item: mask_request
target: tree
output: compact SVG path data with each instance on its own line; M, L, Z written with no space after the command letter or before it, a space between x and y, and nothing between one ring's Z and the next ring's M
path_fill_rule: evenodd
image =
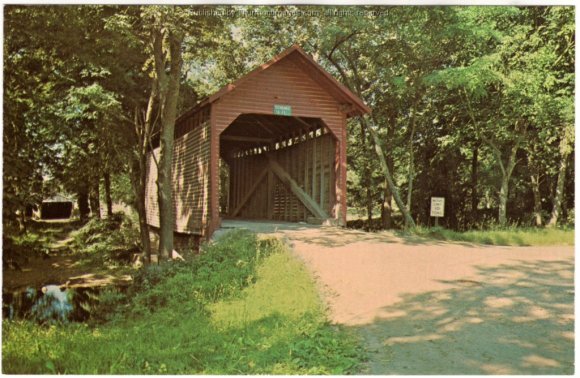
M200 17L196 12L204 7L125 6L5 7L4 217L6 222L23 226L24 207L48 194L48 180L77 193L82 217L89 207L98 208L96 190L104 191L109 214L115 184L131 177L144 251L149 254L149 235L144 202L147 157L152 149L152 137L161 139L159 193L162 204L162 259L171 256L173 227L171 184L172 129L177 113L297 42L319 63L372 108L372 115L349 122L349 169L349 204L364 209L370 224L377 206L382 204L382 226L393 226L392 196L408 224L429 224L429 196L444 195L448 207L443 225L461 230L497 220L503 225L514 222L557 225L573 201L570 157L574 151L574 9L570 7L357 7L281 6L273 7L218 7L227 11L293 11L252 17ZM345 17L333 17L333 9L351 13Z
M160 131L160 155L158 165L158 176L157 183L158 187L160 228L159 255L161 259L171 258L173 249L174 220L172 190L172 166L174 131L181 74L182 61L181 50L184 36L178 25L179 19L175 19L176 13L176 7L166 8L145 8L143 12L152 13L148 16L151 23L150 30L151 46L155 71L153 80L156 93L159 101L161 130Z

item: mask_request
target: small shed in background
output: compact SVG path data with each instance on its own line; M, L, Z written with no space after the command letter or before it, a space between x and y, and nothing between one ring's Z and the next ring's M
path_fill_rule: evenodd
M176 233L207 238L218 228L222 217L296 222L303 221L316 223L329 222L341 225L346 224L346 118L367 113L371 110L357 97L335 79L298 46L293 46L235 82L226 86L179 117L176 122L173 163L173 193ZM157 174L156 166L150 154L148 165L148 183L146 193L147 220L150 226L159 227L156 178ZM151 151L158 156L159 147Z
M40 219L67 219L71 217L73 208L73 201L69 198L58 194L50 198L43 200L40 206Z

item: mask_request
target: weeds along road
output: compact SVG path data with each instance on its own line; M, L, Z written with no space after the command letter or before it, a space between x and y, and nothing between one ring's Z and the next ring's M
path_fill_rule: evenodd
M276 233L287 240L296 254L303 260L316 278L332 321L358 330L371 354L365 373L370 374L573 374L574 352L574 248L570 246L534 247L503 247L400 238L391 233L366 233L358 231L293 224L241 222L226 222L225 227L245 227L261 233Z

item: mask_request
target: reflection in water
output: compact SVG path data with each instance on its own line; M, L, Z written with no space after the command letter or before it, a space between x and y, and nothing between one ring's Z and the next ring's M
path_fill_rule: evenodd
M32 318L42 323L49 323L60 322L65 323L69 321L69 317L73 309L73 307L69 300L69 290L62 290L58 285L47 285L42 288L43 295L35 302L31 309Z
M102 288L67 288L56 285L47 285L38 290L30 287L23 291L19 292L3 292L2 301L3 318L8 320L23 319L29 319L41 323L46 323L50 324L59 323L67 323L71 321L86 321L94 310L99 300L98 296Z

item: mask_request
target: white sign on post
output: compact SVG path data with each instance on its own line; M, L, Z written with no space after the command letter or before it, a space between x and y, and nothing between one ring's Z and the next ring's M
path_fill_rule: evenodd
M431 205L430 216L433 217L443 217L444 215L445 202L445 198L443 197L431 197Z

